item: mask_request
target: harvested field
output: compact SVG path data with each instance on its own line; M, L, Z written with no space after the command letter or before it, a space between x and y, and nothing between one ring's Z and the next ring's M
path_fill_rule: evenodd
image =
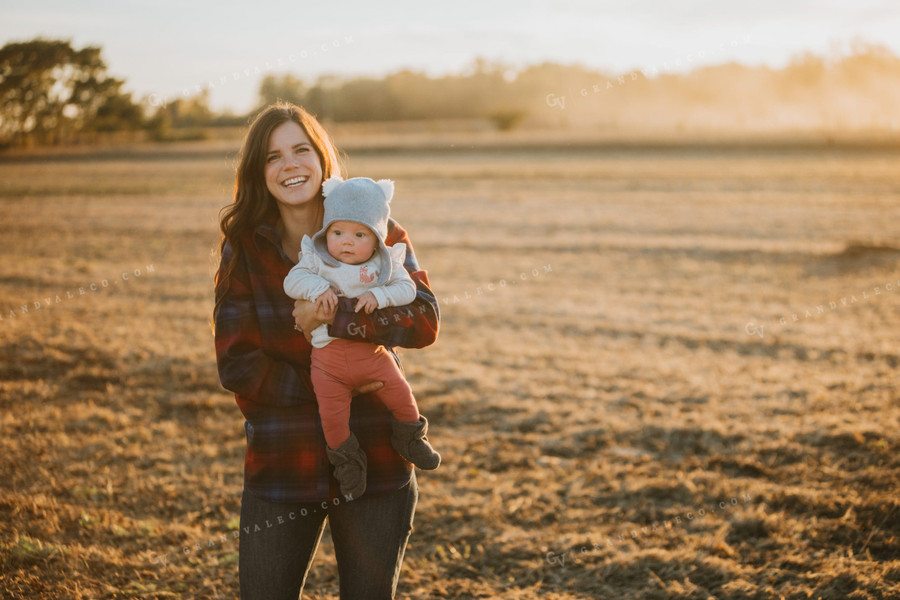
M399 593L406 598L611 599L900 599L900 226L900 151L890 149L580 146L571 150L528 148L350 150L350 174L395 179L394 216L406 227L442 305L441 335L434 347L402 353L407 373L445 465L419 477L420 501ZM244 444L242 418L232 398L218 383L210 327L218 209L231 200L232 157L218 145L167 150L0 157L0 598L237 598L238 519ZM337 576L327 533L303 597L337 598Z

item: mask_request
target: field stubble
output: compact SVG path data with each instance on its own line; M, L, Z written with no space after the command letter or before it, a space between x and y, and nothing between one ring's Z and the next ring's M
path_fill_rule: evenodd
M396 179L394 215L407 229L442 305L442 333L433 348L403 352L405 368L446 463L437 471L419 476L421 497L400 591L411 598L900 598L900 523L897 365L900 318L899 155L887 152L640 151L570 151L352 152L349 174ZM244 440L239 411L216 377L210 325L217 210L231 199L231 156L172 156L48 157L0 162L0 420L0 596L31 598L236 597L237 524ZM308 598L336 598L334 561L327 535L308 584Z

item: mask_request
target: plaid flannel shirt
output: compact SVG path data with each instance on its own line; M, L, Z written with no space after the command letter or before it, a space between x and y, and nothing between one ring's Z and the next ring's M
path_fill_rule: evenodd
M288 258L282 248L280 234L273 221L260 226L243 240L243 259L233 270L228 289L217 293L224 296L215 316L215 345L221 386L235 393L236 401L245 419L246 448L244 480L245 489L272 502L315 502L340 497L337 481L333 478L310 376L310 356L312 348L302 333L294 329L293 300L285 294L282 282L296 261ZM353 312L354 300L341 297L329 334L333 337L364 340L390 347L422 348L436 341L440 312L425 271L420 269L405 231L393 219L389 220L386 245L403 242L408 246L404 265L417 287L417 299L408 306L379 309L368 315ZM351 404L350 428L356 435L368 458L367 494L394 491L409 482L412 467L391 448L391 414L383 404L368 394L356 396ZM219 270L234 257L230 244L224 246Z

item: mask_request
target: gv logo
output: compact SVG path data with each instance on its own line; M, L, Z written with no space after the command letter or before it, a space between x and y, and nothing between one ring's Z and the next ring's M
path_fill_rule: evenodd
M745 331L747 335L757 335L762 339L764 335L763 331L765 326L760 325L757 328L753 322L748 322L745 327Z
M358 326L353 323L349 323L347 327L347 332L351 335L355 335L353 336L359 335L365 338L367 325Z

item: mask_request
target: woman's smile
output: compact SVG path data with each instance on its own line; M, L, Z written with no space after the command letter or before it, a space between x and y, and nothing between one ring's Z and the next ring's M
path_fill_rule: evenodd
M282 184L283 186L291 188L296 187L305 183L308 179L307 175L300 177L293 177L284 181Z

